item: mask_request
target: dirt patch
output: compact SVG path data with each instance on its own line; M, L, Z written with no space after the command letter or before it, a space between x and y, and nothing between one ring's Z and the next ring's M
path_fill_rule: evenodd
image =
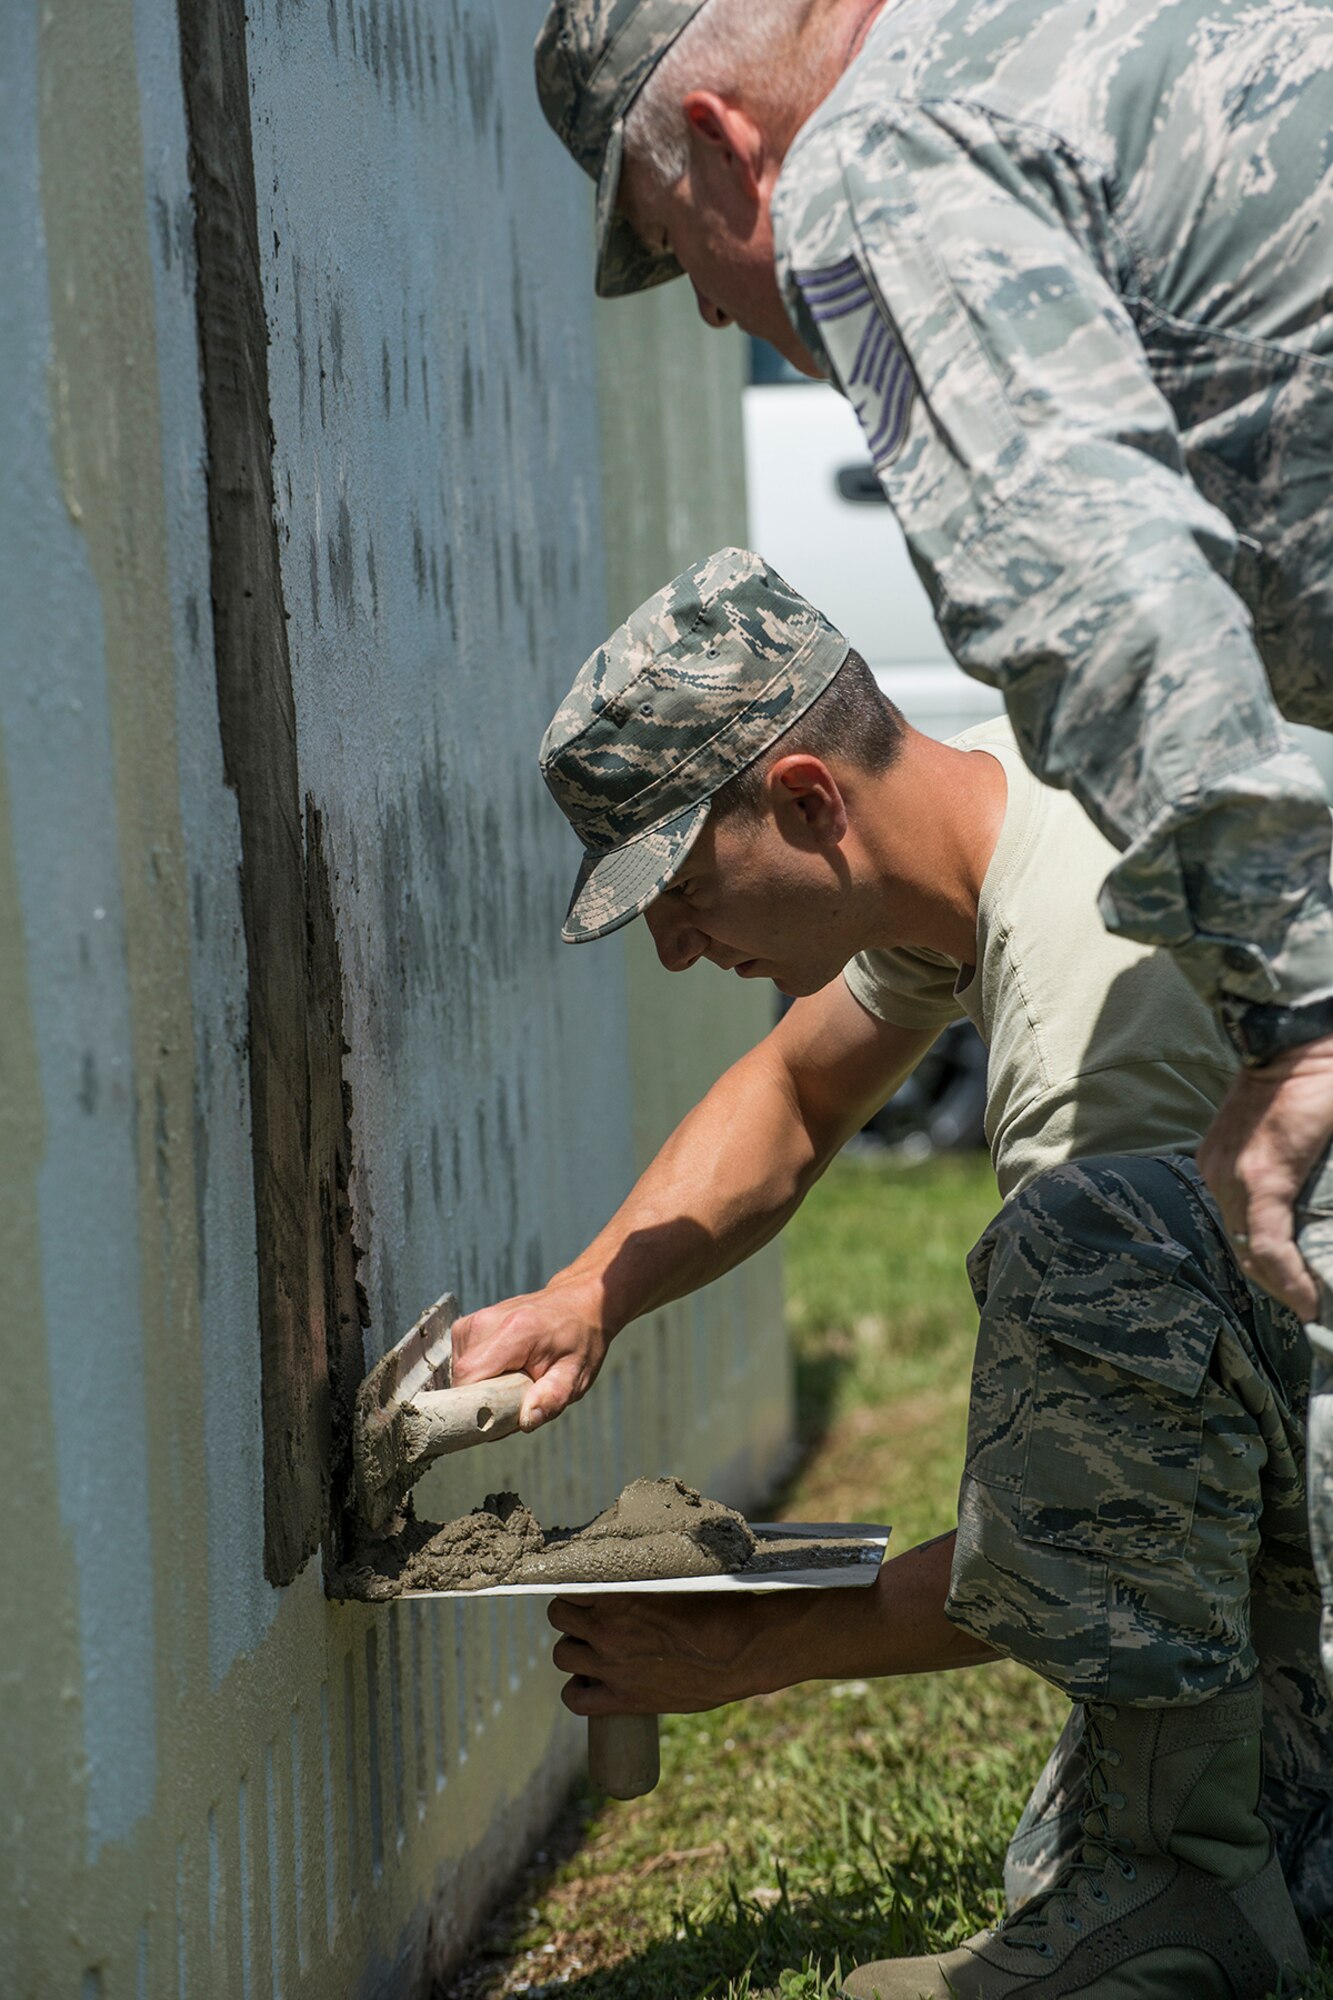
M399 1534L361 1548L332 1581L332 1594L374 1601L395 1597L407 1590L474 1590L505 1583L572 1584L611 1581L633 1582L744 1571L755 1555L756 1539L741 1515L676 1479L631 1481L611 1507L581 1528L544 1530L522 1500L513 1492L488 1496L483 1506L457 1521L444 1524L410 1521Z

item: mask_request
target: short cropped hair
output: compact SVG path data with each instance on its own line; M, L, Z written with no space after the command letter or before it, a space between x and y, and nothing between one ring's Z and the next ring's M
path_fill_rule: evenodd
M726 95L737 90L746 80L765 79L776 66L789 74L794 63L812 69L837 30L836 9L819 10L810 0L707 0L652 72L627 114L624 139L627 158L660 190L677 186L689 164L688 133L681 107L684 97L698 89L710 89Z
M800 718L760 756L733 776L713 797L710 817L714 822L736 815L760 820L765 811L767 773L777 759L794 754L809 754L828 762L838 760L875 775L884 772L896 761L904 745L907 725L902 713L883 692L863 657L852 649L832 680Z

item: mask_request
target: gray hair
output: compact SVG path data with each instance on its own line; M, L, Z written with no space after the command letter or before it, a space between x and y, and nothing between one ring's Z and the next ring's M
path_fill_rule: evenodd
M723 94L740 90L750 79L771 70L775 54L785 55L812 13L811 0L708 0L654 69L626 116L625 147L628 159L661 190L677 186L689 165L688 129L681 108L682 100L695 89L710 89ZM797 80L788 73L783 78L784 88ZM812 61L823 51L813 50Z

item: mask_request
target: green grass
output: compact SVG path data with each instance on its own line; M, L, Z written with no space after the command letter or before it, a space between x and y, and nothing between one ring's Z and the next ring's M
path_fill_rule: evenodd
M649 1798L622 1806L580 1799L485 1938L482 1952L449 1989L450 2000L491 2000L522 1993L586 2000L832 2000L840 1971L867 1957L923 1952L956 1943L999 1915L1001 1866L1009 1834L1067 1709L1062 1699L1034 1677L1008 1663L946 1676L803 1687L703 1715L663 1719L663 1781ZM987 1162L969 1157L898 1170L841 1161L812 1195L785 1236L789 1303L807 1458L776 1509L788 1518L890 1520L900 1550L953 1525L975 1322L962 1259L997 1203ZM1333 1976L1311 1993L1333 2000Z

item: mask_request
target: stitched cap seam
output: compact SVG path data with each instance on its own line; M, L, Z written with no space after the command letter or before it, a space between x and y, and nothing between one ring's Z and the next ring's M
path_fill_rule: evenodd
M791 674L814 648L815 644L826 628L817 624L810 631L799 652L784 662L784 670L774 673L770 679L746 706L695 748L668 772L652 780L622 805L608 807L603 810L614 812L628 810L637 801L647 796L652 790L673 780L683 771L687 771L691 765L733 728L742 722L765 698L778 682ZM822 686L814 690L770 741L774 741L789 728L799 721L800 717L835 676L845 662L851 644L844 641L844 650L841 660ZM728 775L733 776L753 762L769 746L763 745L749 756ZM674 810L663 814L656 825L676 816ZM719 785L727 780L720 779ZM628 844L621 842L616 845Z

